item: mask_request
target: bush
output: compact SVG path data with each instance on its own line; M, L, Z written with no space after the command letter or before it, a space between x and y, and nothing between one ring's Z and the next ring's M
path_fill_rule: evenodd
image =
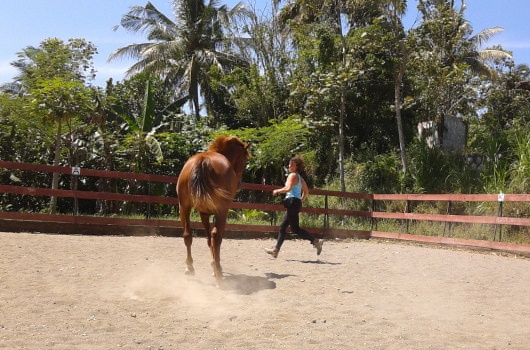
M365 193L393 193L400 192L401 184L400 159L394 154L379 154L372 157L374 158L358 165L353 177L353 181L358 192Z

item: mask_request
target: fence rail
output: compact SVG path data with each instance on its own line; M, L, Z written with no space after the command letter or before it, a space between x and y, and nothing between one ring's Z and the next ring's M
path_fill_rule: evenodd
M368 194L312 189L311 196L325 196L324 208L303 207L302 212L324 216L324 227L311 227L312 231L326 238L340 237L384 238L469 246L513 251L526 254L530 253L530 245L500 242L503 225L530 227L530 218L502 216L503 202L530 202L530 195L522 194ZM386 232L377 229L379 219L406 221L406 231L411 222L427 221L445 223L480 224L495 225L495 233L492 240L473 240L434 236L412 235L407 232ZM68 198L178 205L178 201L176 197L100 192L94 192L79 190L54 189L11 185L0 185L0 194L14 194L30 196L59 197ZM128 219L109 217L74 215L58 215L34 213L0 212L0 220L36 221L81 224L118 225L181 228L180 221L166 219ZM108 178L176 184L177 178L172 176L133 173L47 165L0 161L0 169L66 174L76 177L89 177ZM485 215L455 215L450 213L451 203L458 202L475 202L498 203L497 216ZM329 228L329 218L331 216L362 218L371 220L371 230L359 230L335 228ZM410 213L410 203L423 201L448 202L447 214ZM336 197L348 200L368 200L370 210L352 210L328 207L329 197ZM283 207L279 204L246 202L232 202L232 209L251 209L274 212L283 211ZM249 232L272 232L277 230L277 226L229 224L226 229ZM405 203L405 209L401 212L376 211L380 204L385 201ZM270 185L242 183L241 190L270 192L279 186ZM195 222L191 227L200 228L200 223Z

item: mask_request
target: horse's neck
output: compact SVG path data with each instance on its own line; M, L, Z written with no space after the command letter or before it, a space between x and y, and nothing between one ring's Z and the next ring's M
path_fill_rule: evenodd
M224 152L219 152L219 151L217 152L221 154L229 161L233 168L236 166L237 154L236 156L235 152L226 151Z
M244 161L240 161L240 158L237 153L238 152L233 152L220 153L225 156L230 163L232 167L232 168L238 177L239 178L241 178L244 170L244 166L245 162Z
M245 168L245 161L243 160L244 161L236 162L232 163L232 167L238 178L241 179L242 176Z

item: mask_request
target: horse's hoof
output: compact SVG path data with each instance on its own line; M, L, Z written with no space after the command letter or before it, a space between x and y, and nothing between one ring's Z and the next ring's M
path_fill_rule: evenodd
M218 276L214 276L215 280L215 283L216 287L223 289L224 285L224 281L223 275L216 275Z
M189 276L193 276L195 275L195 271L193 270L191 270L187 268L185 271L185 275Z

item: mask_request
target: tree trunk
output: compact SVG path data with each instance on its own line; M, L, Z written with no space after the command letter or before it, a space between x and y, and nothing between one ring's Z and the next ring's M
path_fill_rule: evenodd
M341 102L339 120L339 160L340 186L342 192L346 192L345 177L344 154L344 122L345 116L344 118L345 112L345 88L341 86Z
M406 174L408 166L407 161L406 151L405 144L401 111L402 107L401 102L401 88L403 77L403 68L405 63L401 61L401 65L399 68L394 80L395 98L395 112L397 124L398 131L398 135L400 147L400 153L401 157L402 169L403 174Z
M408 60L408 53L403 39L406 37L400 17L404 14L400 12L401 5L399 7L397 2L393 2L392 10L393 28L398 50L401 58L396 61L397 66L394 71L394 97L395 113L398 131L398 135L402 168L402 173L406 174L408 166L406 151L406 146L404 137L402 115L402 89L401 89L405 72L405 68Z
M346 89L343 82L342 84L341 82L340 101L339 128L339 148L338 152L339 164L339 173L340 187L342 192L346 192L345 175L344 145L345 141L344 132L345 108L345 101ZM341 41L342 65L345 70L346 66L346 42L342 30L342 24L340 10L340 3L338 0L335 5L337 18L336 17L337 24L337 28L339 35L340 33Z

